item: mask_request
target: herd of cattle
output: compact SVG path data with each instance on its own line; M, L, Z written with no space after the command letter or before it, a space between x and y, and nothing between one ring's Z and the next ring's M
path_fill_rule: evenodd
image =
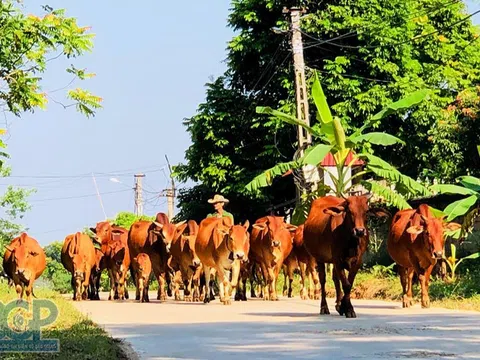
M329 314L325 291L326 275L325 264L333 264L333 279L336 291L336 310L347 317L356 317L350 298L351 289L368 245L369 233L366 225L368 215L391 217L385 210L369 208L367 195L344 198L328 196L314 200L306 222L298 227L285 222L284 217L268 216L259 219L250 227L249 221L235 226L228 217L218 218L210 217L201 221L199 226L194 220L172 224L164 213L158 213L155 221L137 221L128 229L113 225L109 222L100 222L93 228L94 238L80 232L65 237L61 255L62 264L72 275L73 300L99 300L100 274L107 269L110 280L110 300L129 299L125 281L129 272L136 287L136 301L148 302L149 279L152 271L159 285L157 299L166 300L168 295L180 300L180 287L184 288L184 300L209 302L215 298L212 287L216 278L218 282L220 301L224 304L230 304L232 299L246 301L246 282L250 280L252 297L260 296L265 300L277 300L276 283L280 270L284 267L288 280L288 296L290 296L294 270L298 265L301 276L301 299L321 299L320 314ZM389 254L397 264L403 289L403 307L412 306L412 280L415 272L420 282L422 307L429 307L428 286L431 272L437 260L443 256L445 229L459 228L457 223L445 223L443 219L435 218L427 205L423 204L417 208L397 212L392 219L387 246ZM34 282L46 268L45 253L36 240L23 233L7 246L4 257L4 271L16 287L19 299L23 298L24 290L30 303ZM308 291L304 280L310 278Z

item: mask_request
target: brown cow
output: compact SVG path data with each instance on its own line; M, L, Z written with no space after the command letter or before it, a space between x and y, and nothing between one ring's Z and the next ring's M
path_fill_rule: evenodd
M46 256L44 251L35 239L29 236L24 231L20 236L13 239L10 244L5 247L6 249L3 260L3 267L6 274L13 282L16 287L16 291L18 295L18 301L22 300L25 291L28 303L32 303L33 285L35 280L38 279L46 268Z
M168 266L169 253L172 241L179 238L182 234L187 226L185 221L174 224L165 222L169 220L163 220L163 224L155 220L154 222L141 220L136 222L132 225L128 234L128 245L131 257L135 257L142 252L149 255L152 265L152 269L159 285L157 299L163 301L167 298L165 290L165 278L169 275ZM140 300L140 295L137 290L136 296L136 300ZM132 279L135 280L133 269L131 269ZM164 214L160 212L157 216L157 220Z
M188 220L188 235L183 235L173 240L170 249L170 257L168 263L174 273L180 271L180 283L177 281L174 282L175 286L175 299L179 300L179 286L182 282L184 289L185 301L199 301L200 296L199 285L200 278L199 274L202 270L201 267L201 263L195 251L195 243L198 233L198 224L193 220Z
M292 298L292 287L294 279L294 274L295 270L299 269L299 264L297 260L296 254L294 252L294 248L293 248L289 255L285 259L282 267L283 269L284 279L283 292L283 296L288 296L288 298Z
M145 253L140 253L133 259L132 264L135 274L135 278L137 291L140 295L140 302L149 302L148 290L149 288L149 282L152 269L152 266L149 255Z
M292 254L293 252L297 259L300 270L301 280L301 287L300 296L302 300L307 300L308 298L318 300L320 299L320 286L319 275L317 269L317 263L314 257L310 255L304 245L303 233L304 225L302 224L297 229L294 235ZM309 280L309 289L306 288L306 281L307 275Z
M108 271L110 282L110 291L109 300L121 300L128 299L129 296L125 284L127 273L130 266L130 255L128 247L128 232L125 228L113 225L107 221L97 223L96 228L89 228L95 235L97 241L101 243L101 250L105 258L105 265Z
M452 230L458 229L461 225L453 223L445 224L443 219L435 218L431 212L429 206L425 204L421 204L417 209L408 209L397 212L393 218L387 243L387 249L392 259L398 264L401 283L403 290L403 308L409 307L413 304L412 283L414 272L417 274L421 285L421 302L422 308L428 308L430 305L428 291L431 272L437 261L443 257L444 243L445 243L444 232L445 229Z
M291 232L295 231L297 227L291 224L285 223L284 218L276 216L268 216L259 219L252 225L251 244L251 260L260 265L264 280L264 300L278 300L276 289L276 282L284 261L293 249Z
M350 300L350 293L357 273L362 263L362 258L368 246L369 236L366 226L367 222L367 213L371 212L380 216L389 216L382 210L369 210L368 201L370 196L351 196L347 198L339 198L332 196L328 196L316 199L312 203L310 211L304 227L304 243L308 252L317 260L321 286L321 307L320 314L330 314L326 300L326 292L325 288L326 278L325 263L334 263L334 281L337 295L336 308L340 315L344 315L348 318L355 318L356 314ZM345 269L349 271L348 278L345 273ZM343 288L344 296L340 287L340 281Z
M87 299L87 295L92 268L95 266L95 248L89 236L82 233L78 232L74 234L68 235L65 239L61 254L61 261L66 270L72 274L71 284L74 291L73 299L78 301Z
M106 269L106 263L105 258L103 253L100 248L95 247L95 265L92 269L90 282L89 286L89 290L88 299L93 300L100 300L99 293L100 283L101 279L101 275L104 269Z
M212 267L216 271L216 275L219 279L220 295L220 300L224 305L231 304L231 290L236 289L239 275L241 262L247 260L250 247L248 230L249 224L248 219L244 225L233 225L231 219L227 217L221 218L214 218L213 217L202 220L195 245L195 250L202 264L205 275L205 295L204 302L207 303L211 301L210 290L210 280ZM232 270L232 279L230 283L226 270Z

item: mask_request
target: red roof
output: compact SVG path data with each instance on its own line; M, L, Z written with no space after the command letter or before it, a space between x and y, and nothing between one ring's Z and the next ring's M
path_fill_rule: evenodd
M322 160L321 165L322 166L327 166L334 167L336 166L334 158L332 154L328 153L326 157ZM352 161L353 159L353 155L350 151L345 162L345 165L349 165ZM361 159L356 159L352 165L353 166L359 166L364 165L364 163Z

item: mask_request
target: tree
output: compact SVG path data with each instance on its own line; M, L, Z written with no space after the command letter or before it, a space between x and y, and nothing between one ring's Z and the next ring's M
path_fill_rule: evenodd
M25 227L17 223L16 221L23 218L25 214L31 207L27 200L29 196L35 192L35 189L29 189L17 188L12 186L8 186L4 194L0 196L0 205L3 209L4 217L0 219L0 257L2 260L5 250L5 246L12 240L22 232L27 230ZM4 166L0 168L0 177L9 177L11 168ZM0 272L4 271L0 260Z
M81 88L68 89L66 96L70 103L65 105L60 101L56 100L51 93L42 90L42 76L50 62L62 56L68 59L75 58L92 50L94 34L89 33L89 27L79 27L75 18L65 16L65 10L55 10L48 6L42 6L44 14L40 17L32 14L27 15L22 12L18 5L19 1L11 0L5 0L0 3L0 37L2 41L2 46L0 52L0 78L2 85L0 92L0 106L4 112L8 111L19 117L25 111L33 111L38 108L45 109L49 100L67 107L75 106L77 110L89 117L95 115L95 110L100 108L102 99ZM84 69L77 69L73 64L65 70L73 76L71 84L77 79L83 80L95 76Z
M61 251L63 246L63 242L56 241L44 247L44 249L47 259L47 267L42 276L47 279L52 283L53 289L62 293L68 293L71 289L71 275L63 266L61 262Z
M246 129L233 135L234 143L228 146L210 141L208 151L204 151L206 135L215 140L218 135L232 129L231 122L224 119L237 119L244 129L255 126L259 136L257 154L278 147L285 157L270 154L269 158L257 164L259 171L268 169L280 161L291 161L295 151L291 146L295 138L295 130L260 117L251 108L259 105L280 108L285 112L294 115L293 77L287 40L290 36L288 19L282 12L284 6L301 5L309 9L302 19L307 74L311 78L311 68L319 70L322 85L333 110L338 114L346 131L353 132L362 126L364 121L393 101L422 88L431 89L429 101L404 114L385 118L374 125L375 131L386 131L399 138L407 140L404 149L397 146L390 148L374 147L377 154L405 174L413 178L428 176L448 180L465 173L468 159L473 157L471 147L463 147L463 139L454 132L465 124L457 118L450 120L451 131L443 134L441 126L445 118L445 111L465 89L474 87L479 81L480 44L477 40L477 33L465 11L464 3L444 0L395 0L388 2L381 0L337 1L235 0L229 18L229 24L237 33L230 43L228 50L228 69L224 77L213 82L207 90L207 98L195 117L196 126L187 125L193 143L186 154L187 163L178 172L182 180L190 179L203 184L206 189L216 190L237 185L237 177L224 178L220 172L249 172L243 163L231 161L230 148L237 146L237 156L252 160L252 153L238 145L251 142L252 138ZM467 143L474 143L480 131L477 127L457 133L468 137ZM284 179L270 189L273 194L286 194L276 187L288 187L292 182ZM203 172L211 172L210 177L216 177L218 185L212 187L213 181L205 181L202 176ZM220 103L227 96L238 101L222 108ZM199 129L204 123L211 133L203 133ZM284 35L271 30L275 27L283 29ZM213 152L218 160L213 162L208 152ZM180 198L180 207L186 206L187 202ZM259 202L258 208L267 209L264 203ZM219 80L222 86L212 88ZM287 194L293 198L293 190Z

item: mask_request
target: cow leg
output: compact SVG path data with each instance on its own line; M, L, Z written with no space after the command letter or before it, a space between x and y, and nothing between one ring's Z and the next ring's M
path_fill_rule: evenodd
M284 276L284 282L282 292L284 297L286 297L288 294L288 274L287 265L284 264L282 267L283 272Z
M91 270L92 269L87 268L87 269L85 272L83 286L83 290L82 298L83 300L87 300L88 296L88 289L90 284Z
M136 276L133 265L131 264L129 268L130 269L130 273L132 280L135 285L137 284L136 280ZM140 295L138 291L138 287L136 285L136 289L135 300L138 301L140 300Z
M209 303L211 300L210 291L211 291L210 287L211 273L211 268L205 265L204 266L205 286L205 292L204 303Z
M239 281L240 274L241 264L239 260L235 260L233 264L232 263L231 274L231 282L229 282L229 286L230 292L227 296L229 297L229 300L233 295L234 299L236 296L237 288ZM241 278L240 281L241 283Z
M20 283L16 285L16 291L18 296L17 303L21 303L22 301L23 296L24 292L24 287L23 283Z
M113 270L109 269L108 270L110 282L110 292L108 300L115 300L116 298L116 291L115 280L113 272Z
M222 266L218 266L217 269L217 274L219 283L220 297L220 301L225 305L229 305L231 304L230 293L230 283L228 274L225 273L225 271Z
M138 291L140 294L140 302L145 302L144 293L144 278L139 276L137 279L137 285Z
M412 298L410 292L409 294L410 286L411 286L409 276L410 272L411 272L413 276L413 269L399 266L398 272L399 270L400 279L403 291L403 297L402 306L403 308L407 308L411 306L412 304Z
M149 279L148 277L145 281L145 285L144 287L143 294L144 302L149 302L149 293L148 295L149 289Z
M341 302L340 309L340 315L344 314L348 318L356 318L356 314L352 305L351 302L350 296L353 283L360 266L357 262L352 267L347 277L344 269L341 269L337 266L334 267L339 277L343 287L344 295Z
M332 273L332 279L334 283L335 287L336 297L336 305L335 307L337 312L340 313L341 304L343 297L343 293L340 282L339 278L335 270L333 270Z
M76 292L77 294L76 282L74 277L73 274L71 280L71 284L73 291L73 300L76 301L77 296Z
M29 305L32 305L32 299L33 287L34 279L30 279L26 287L25 292L27 299L27 303L28 301Z
M282 266L277 265L273 268L269 268L270 286L270 300L273 301L278 301L278 298L276 290L276 283L281 267Z
M326 273L325 264L323 263L319 263L318 266L319 271L319 275L321 290L321 298L320 311L320 315L328 315L330 314L328 306L326 299Z
M431 273L433 269L434 265L432 265L425 269L424 273L419 275L419 278L421 286L421 304L422 308L429 308L430 306L430 302L428 290L429 290L429 285Z
M165 272L165 279L167 286L166 296L171 297L172 297L172 289L170 285L171 285L172 279L170 271L169 272L168 267ZM175 278L174 276L174 280L175 282ZM165 299L166 301L166 298Z
M270 296L269 283L270 285L269 274L267 268L263 262L261 264L261 268L263 276L264 281L263 282L263 300L266 301L270 300Z
M310 289L313 288L313 298L316 300L320 300L321 296L320 291L321 293L319 274L316 268L316 261L314 258L310 258L309 265L308 263L309 281L310 279L309 284Z
M292 287L294 279L294 271L295 269L293 265L289 265L288 267L287 265L288 277L289 281L288 288L288 298L292 298Z
M299 261L300 275L300 282L301 284L300 297L302 300L306 300L308 299L306 285L306 274L307 264L300 262Z

